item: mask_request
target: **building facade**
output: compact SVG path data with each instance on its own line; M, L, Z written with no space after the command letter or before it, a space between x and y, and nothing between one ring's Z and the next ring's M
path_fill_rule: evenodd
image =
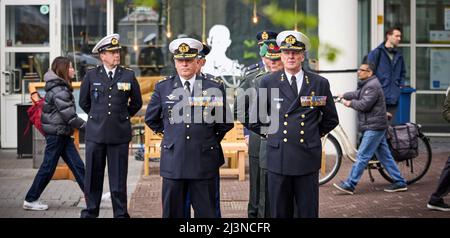
M0 0L0 88L1 148L17 148L17 121L16 104L29 101L27 86L29 82L40 81L52 59L60 55L74 57L77 73L76 80L81 81L86 71L100 62L90 51L99 39L108 34L119 33L121 37L123 64L135 70L137 76L168 75L174 73L173 64L166 44L178 36L191 36L208 42L210 28L218 24L226 26L230 32L230 44L225 54L241 67L257 62L258 58L255 34L264 29L279 31L292 27L288 20L267 16L275 9L285 9L286 17L294 15L300 18L297 29L312 37L313 49L308 54L310 67L322 71L332 70L336 73L323 73L330 81L333 93L338 93L355 89L357 81L356 73L347 70L356 69L363 56L383 41L385 29L398 25L403 31L401 49L406 59L407 71L407 84L418 90L411 97L411 120L423 125L424 131L431 135L445 136L450 134L450 129L440 115L441 106L450 83L450 28L450 0L295 0L280 0L275 7L270 0L226 0L222 1L204 0L157 0L151 1L96 0ZM356 137L356 114L351 110L338 107L341 122L354 141ZM330 48L335 49L335 54L328 53Z

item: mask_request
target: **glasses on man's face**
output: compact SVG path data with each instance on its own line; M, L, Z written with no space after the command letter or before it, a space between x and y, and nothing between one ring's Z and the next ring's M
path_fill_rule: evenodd
M367 69L363 69L359 68L358 71L361 72L361 71L363 72L367 72L371 71Z

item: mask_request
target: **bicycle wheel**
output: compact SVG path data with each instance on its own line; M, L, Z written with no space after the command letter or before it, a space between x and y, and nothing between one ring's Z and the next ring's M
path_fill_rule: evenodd
M319 185L322 185L330 181L337 173L340 167L342 159L342 151L341 147L336 138L332 135L328 133L326 140L323 144L322 153L321 169L319 171Z
M422 178L427 172L431 164L432 157L432 153L428 138L423 134L419 133L418 147L419 153L417 157L413 159L397 162L398 167L402 176L404 177L408 184L414 183ZM393 181L392 179L383 168L380 168L379 171L383 178L392 183Z

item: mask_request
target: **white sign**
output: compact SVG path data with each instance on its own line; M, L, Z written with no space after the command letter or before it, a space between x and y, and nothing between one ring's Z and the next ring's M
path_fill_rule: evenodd
M445 30L450 30L450 8L445 8L444 21Z
M430 89L447 89L450 85L450 49L445 49L432 48L430 51Z

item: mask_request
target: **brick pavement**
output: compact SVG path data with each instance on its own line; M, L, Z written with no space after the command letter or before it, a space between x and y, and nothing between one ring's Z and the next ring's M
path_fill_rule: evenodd
M52 180L45 189L40 199L49 204L49 210L45 211L26 211L22 209L23 201L27 191L31 185L37 170L32 168L33 159L16 159L16 150L0 150L0 217L33 218L76 218L80 216L80 211L85 206L82 192L75 181L67 180ZM142 173L142 161L137 161L130 155L129 162L128 193L130 198ZM110 199L102 201L100 213L99 217L112 217L112 207ZM104 192L108 192L109 188L107 176L107 170L105 170ZM81 150L80 155L84 159L84 150Z
M344 195L333 187L332 183L341 181L347 176L352 163L345 159L337 176L330 182L320 187L320 217L327 218L375 218L446 218L450 218L450 213L431 211L425 207L429 196L436 186L442 167L450 153L450 149L447 148L450 143L450 139L432 138L431 143L433 151L433 160L430 169L423 179L408 187L408 192L394 193L387 193L383 190L388 184L377 171L373 171L374 183L370 182L367 172L363 175L354 195ZM151 176L141 178L130 202L130 213L132 217L161 217L161 179L156 168L157 164L152 163ZM234 178L221 178L221 205L223 218L243 218L247 217L248 187L248 174L246 180L241 182ZM446 201L450 203L450 195Z

